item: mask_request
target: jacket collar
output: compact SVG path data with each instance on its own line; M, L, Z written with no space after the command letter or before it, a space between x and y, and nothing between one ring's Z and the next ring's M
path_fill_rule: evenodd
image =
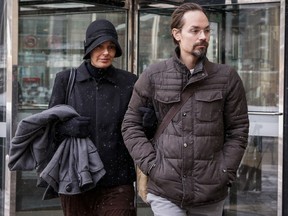
M200 59L199 60L196 65L195 65L193 74L191 75L190 71L186 66L186 65L182 63L180 59L179 60L180 51L179 47L176 47L175 52L173 57L177 71L182 72L180 73L188 74L188 78L189 80L187 84L193 83L201 80L207 77L208 75L208 73L205 65L209 62L206 56Z
M180 49L178 45L175 49L174 55L174 59L176 63L178 69L179 67L180 71L189 71L190 74L190 71L186 66L179 58L180 54ZM203 72L204 68L204 64L207 59L208 58L204 57L200 59L199 60L196 64L194 68L194 70L193 75L200 72Z
M87 61L84 61L77 69L78 72L76 77L76 81L81 82L91 79L93 79L93 77L89 72L87 68ZM103 80L107 80L109 82L113 84L117 84L117 78L116 74L117 72L114 66L111 65L107 70L102 78Z

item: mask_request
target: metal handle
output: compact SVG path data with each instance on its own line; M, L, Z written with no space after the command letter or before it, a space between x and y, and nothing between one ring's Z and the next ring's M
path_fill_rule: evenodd
M248 115L271 115L275 116L278 115L283 115L283 113L279 112L268 112L254 111L248 111Z

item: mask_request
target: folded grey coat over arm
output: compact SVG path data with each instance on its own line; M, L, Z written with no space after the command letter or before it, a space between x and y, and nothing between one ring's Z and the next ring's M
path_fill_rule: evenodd
M37 174L48 184L57 192L65 194L77 194L95 187L97 182L105 173L104 167L95 146L89 138L67 138L63 140L59 147L53 143L54 137L54 127L57 122L66 120L80 115L70 105L58 105L39 113L29 116L19 122L15 135L11 141L9 152L9 161L8 166L11 171L17 170L22 171L36 170ZM40 186L44 183L39 182Z

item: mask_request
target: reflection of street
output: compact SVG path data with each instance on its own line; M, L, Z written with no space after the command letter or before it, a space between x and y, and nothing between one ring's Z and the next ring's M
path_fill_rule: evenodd
M6 94L5 90L6 90L5 82L5 78L4 69L2 68L0 68L0 122L5 122L6 120L6 104L5 106L6 100ZM4 165L3 160L5 152L5 140L7 140L3 137L0 137L0 209L4 209L4 198L3 200L4 194L3 195L4 191L3 189L4 187L4 181L3 183L4 175ZM0 211L0 216L4 215L3 214L3 211Z
M4 106L0 106L0 122L5 122L6 120L6 107Z
M42 199L46 188L41 187L37 187L37 175L35 170L31 171L18 171L17 174L17 208L21 209L23 211L35 211L35 215L39 216L41 214L37 214L38 211L41 211L47 209L61 210L59 199L60 198L57 198L45 200ZM31 188L35 189L31 191ZM32 213L31 216L33 215Z
M262 168L262 190L260 191L251 190L247 191L237 191L237 203L231 205L228 202L225 206L225 211L224 216L255 216L259 215L264 216L277 216L277 180L278 182L277 175L277 165L271 166L265 164Z
M225 207L225 216L235 216L233 215L242 216L253 215L272 216L277 215L277 192L278 174L277 170L278 152L278 138L276 137L250 136L247 148L238 172L236 184L234 184L230 191L230 198L233 202L227 203Z
M250 135L248 140L248 144L244 155L240 166L238 170L238 190L248 191L249 190L253 190L260 191L261 189L261 169L263 153L262 147L263 148L262 140L263 138L262 136L258 136L255 134L259 134L262 127L262 125L260 124L255 124L253 128L253 131L250 132Z
M4 69L2 68L0 68L0 122L1 122L5 121L6 111L6 104L5 106L6 100L5 83L5 78Z
M22 79L22 88L23 100L22 104L25 105L45 104L48 104L50 96L49 90L45 87L41 85L41 81L40 78L36 77L27 77Z
M0 190L0 208L3 209L4 209L4 190ZM0 213L0 216L3 216L4 214L4 213L2 210Z
M4 167L5 163L2 161L4 157L5 153L5 138L0 137L0 161L1 159L0 166L0 209L4 209L4 183L3 179L5 179L5 175L4 177L5 171L4 173L5 168ZM4 215L3 214L3 211L0 211L0 216Z

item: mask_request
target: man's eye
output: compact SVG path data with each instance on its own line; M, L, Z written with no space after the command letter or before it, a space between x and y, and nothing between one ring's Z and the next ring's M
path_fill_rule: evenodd
M193 29L190 31L195 34L198 34L200 31L201 30Z
M203 32L205 35L209 35L211 33L211 29L209 28L205 29L192 29L190 30L192 34L197 35L199 35L203 30Z

